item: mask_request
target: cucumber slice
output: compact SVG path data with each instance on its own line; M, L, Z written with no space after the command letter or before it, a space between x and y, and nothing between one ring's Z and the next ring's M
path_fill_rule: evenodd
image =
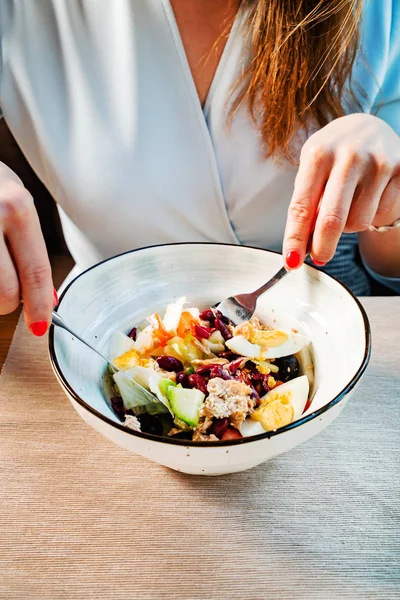
M167 378L162 378L159 382L159 388L161 393L168 398L168 388L172 386L174 388L177 384L171 380Z
M174 389L174 386L168 386L166 390L166 395L169 402L171 401L172 390ZM180 384L176 385L175 386L175 387L182 388L182 385Z
M199 420L199 413L205 397L204 393L196 389L188 389L177 386L175 387L169 387L167 391L172 410L177 417L192 427L196 427Z

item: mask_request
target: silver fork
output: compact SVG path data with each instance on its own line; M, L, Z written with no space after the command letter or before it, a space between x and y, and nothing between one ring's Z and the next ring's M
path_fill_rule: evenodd
M117 371L123 371L116 364L101 353L98 349L93 346L86 340L69 327L57 312L52 311L52 324L65 330L82 343L101 357L104 361L108 363ZM159 403L159 400L154 395L132 378L126 375L134 385L138 388L153 402Z
M260 296L270 289L285 277L290 271L283 266L269 281L252 293L244 294L240 294L226 299L214 307L217 309L235 325L238 325L250 319L253 315L256 309L257 301ZM312 243L313 234L311 234L307 245L305 261L310 254Z
M227 298L215 307L217 309L235 325L248 321L253 315L255 311L258 298L263 294L270 289L290 272L283 266L269 281L252 293L242 294Z

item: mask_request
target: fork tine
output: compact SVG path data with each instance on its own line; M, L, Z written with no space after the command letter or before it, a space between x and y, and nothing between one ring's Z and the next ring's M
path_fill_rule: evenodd
M255 311L251 312L242 306L234 297L230 297L219 304L216 307L223 315L230 319L231 322L235 325L242 323L250 319Z

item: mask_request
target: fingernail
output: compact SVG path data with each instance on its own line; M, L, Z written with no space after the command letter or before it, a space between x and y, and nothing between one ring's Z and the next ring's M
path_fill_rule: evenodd
M294 269L298 267L300 263L300 255L298 251L294 250L287 252L286 258L286 262L287 266L291 269Z
M44 320L43 321L35 322L30 325L30 331L36 336L40 337L44 335L46 333L47 329L47 322L48 321Z
M57 292L54 288L53 290L54 302L54 307L56 307L58 305L59 301L58 297Z
M321 267L326 265L327 264L326 262L322 262L315 259L312 259L315 265Z

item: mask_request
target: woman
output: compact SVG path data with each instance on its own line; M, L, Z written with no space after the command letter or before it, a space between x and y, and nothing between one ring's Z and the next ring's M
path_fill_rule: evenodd
M394 0L247 0L232 2L219 0L2 0L0 9L2 56L1 104L5 119L29 162L57 201L67 243L79 269L106 257L138 246L177 241L219 241L282 249L287 266L294 269L303 263L310 234L314 230L311 254L315 264L340 276L357 294L368 293L368 279L358 253L357 242L366 269L394 288L400 289L400 229L394 226L400 215L400 1ZM0 314L14 310L23 296L26 323L35 335L45 334L53 302L51 273L32 200L17 176L3 164L0 183ZM369 231L369 226L390 226L383 232ZM353 234L339 241L343 231Z

